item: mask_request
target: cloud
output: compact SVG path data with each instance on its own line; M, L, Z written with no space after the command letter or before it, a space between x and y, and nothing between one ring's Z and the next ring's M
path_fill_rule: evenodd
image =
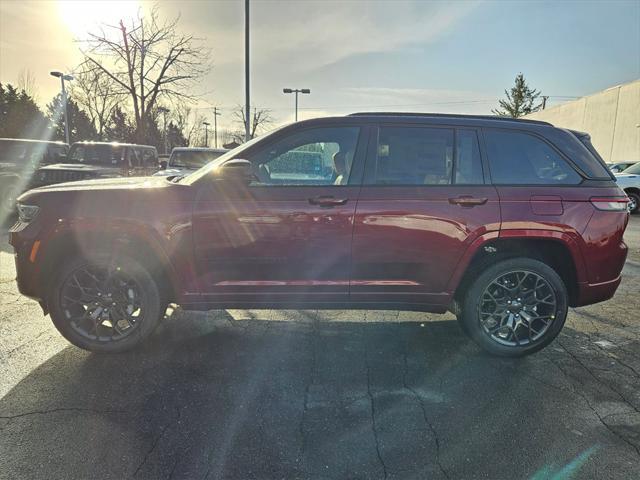
M308 1L304 2L257 2L253 4L255 9L252 25L252 47L256 61L262 62L285 61L296 64L298 68L317 67L337 62L352 55L393 51L431 42L453 28L460 20L478 6L479 2L449 2L445 3L419 2L327 2Z

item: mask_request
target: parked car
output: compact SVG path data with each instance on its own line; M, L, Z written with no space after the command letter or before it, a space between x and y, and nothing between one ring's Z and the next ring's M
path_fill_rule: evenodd
M29 186L34 171L41 166L52 163L57 163L65 159L69 148L67 143L47 141L22 139L0 138L0 221L15 211L15 199Z
M36 187L66 182L98 178L149 176L159 169L158 155L155 147L151 146L119 143L95 142L76 142L71 146L66 162L40 168L34 177L32 186Z
M640 210L640 163L636 163L636 164L628 168L621 173L616 174L616 180L618 184L625 192L629 198L629 209L631 213L638 213Z
M518 356L541 350L557 336L564 324L568 308L609 300L618 287L627 252L623 236L629 217L626 197L589 142L588 136L538 121L459 115L369 113L299 122L250 141L186 177L98 180L34 189L19 197L20 220L9 233L16 255L18 289L38 301L64 337L81 348L101 352L119 352L133 347L152 334L170 302L195 311L219 308L404 309L441 313L454 311L464 331L485 350L497 355ZM295 152L313 152L334 166L331 175L318 175L318 162ZM270 175L272 165L279 165L277 177Z
M229 150L221 149L198 147L177 147L172 150L170 157L166 163L161 162L161 170L155 173L156 176L179 176L191 173L202 167L207 163L217 158Z
M610 170L615 174L624 172L626 169L638 163L637 159L636 161L627 161L607 164Z

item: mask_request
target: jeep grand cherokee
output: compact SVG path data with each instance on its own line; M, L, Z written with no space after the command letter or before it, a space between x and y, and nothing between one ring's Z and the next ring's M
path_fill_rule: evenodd
M440 313L454 311L464 331L483 348L496 355L517 356L537 351L551 342L563 327L569 306L583 306L611 298L618 287L627 250L622 238L628 220L627 199L583 133L556 128L545 122L458 115L368 113L298 122L242 145L187 177L97 180L34 189L19 197L19 222L12 228L10 240L15 249L20 292L39 301L61 333L73 344L92 351L113 352L131 348L153 333L169 302L180 304L186 309L243 308L292 308L405 309Z

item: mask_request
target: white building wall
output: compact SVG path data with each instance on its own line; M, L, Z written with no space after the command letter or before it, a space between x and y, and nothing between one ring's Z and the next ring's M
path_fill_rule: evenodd
M604 91L531 114L524 118L547 121L558 127L568 128L589 133L594 146L605 160L610 163L628 160L640 160L640 79L633 82L610 88Z

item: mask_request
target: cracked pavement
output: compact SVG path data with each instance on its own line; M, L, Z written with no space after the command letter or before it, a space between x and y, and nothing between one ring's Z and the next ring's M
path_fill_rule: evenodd
M13 259L4 238L0 246L0 478L71 479L247 478L356 479L468 479L567 478L572 471L578 479L640 479L640 218L634 216L626 237L631 249L622 284L612 301L571 311L564 330L555 342L539 353L517 361L486 356L462 334L452 317L405 312L355 311L295 311L235 310L201 313L174 311L142 349L128 354L99 356L72 347L59 335L35 303L17 294Z

